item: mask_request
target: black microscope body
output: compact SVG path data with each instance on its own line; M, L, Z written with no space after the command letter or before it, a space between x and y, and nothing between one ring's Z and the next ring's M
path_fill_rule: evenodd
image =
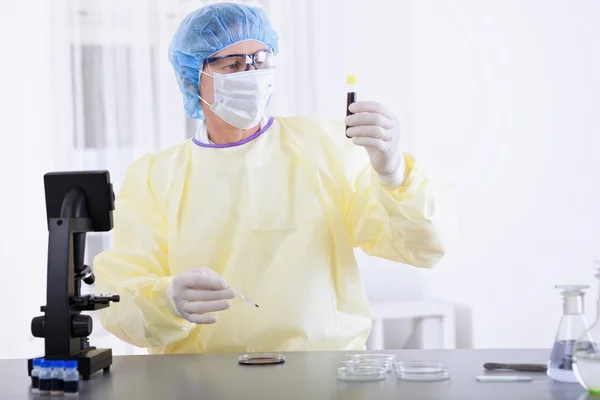
M77 360L79 372L84 380L88 380L93 373L101 370L108 371L112 363L112 349L98 349L89 345L88 337L92 332L92 318L80 312L98 310L109 307L111 301L118 302L120 296L102 295L81 295L81 282L92 285L95 279L91 268L84 264L86 232L107 232L113 228L114 195L108 171L50 172L44 176L45 194L49 236L47 270L47 290L46 305L41 307L44 316L34 317L31 324L31 333L36 337L45 339L45 360ZM28 370L30 375L33 365L33 359L28 359Z

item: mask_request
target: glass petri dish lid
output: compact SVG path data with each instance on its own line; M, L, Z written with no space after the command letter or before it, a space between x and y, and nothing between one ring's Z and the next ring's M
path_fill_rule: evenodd
M394 365L397 377L399 380L421 381L439 381L449 379L449 374L443 363L435 361L408 361L404 362L399 362Z
M352 358L347 364L350 365L353 363L360 364L372 364L380 366L386 368L390 372L392 371L393 365L395 361L395 355L387 354L355 354Z
M396 358L396 356L392 354L369 353L363 353L359 354L354 354L351 358L372 361L384 361L395 362Z
M340 362L342 366L349 368L372 367L376 367L385 368L389 372L391 372L393 367L393 363L386 361L372 361L352 359L353 360L346 360Z

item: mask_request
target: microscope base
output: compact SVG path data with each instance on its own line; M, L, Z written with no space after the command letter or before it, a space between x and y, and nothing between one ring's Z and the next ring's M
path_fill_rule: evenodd
M89 380L92 374L101 370L108 372L112 363L112 349L97 349L94 347L89 347L76 354L69 356L60 357L56 356L45 358L49 360L53 359L66 361L70 360L74 360L78 362L78 369L82 379L85 380ZM28 359L28 373L31 374L33 359Z

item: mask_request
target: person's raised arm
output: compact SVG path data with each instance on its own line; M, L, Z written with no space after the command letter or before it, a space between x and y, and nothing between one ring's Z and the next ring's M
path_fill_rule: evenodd
M444 255L448 244L453 241L456 227L453 212L453 202L448 192L448 188L432 181L422 168L411 155L405 153L406 167L405 179L400 187L393 189L385 188L377 175L370 167L365 168L358 174L353 182L353 190L349 193L345 215L353 246L361 248L367 254L419 267L434 267Z

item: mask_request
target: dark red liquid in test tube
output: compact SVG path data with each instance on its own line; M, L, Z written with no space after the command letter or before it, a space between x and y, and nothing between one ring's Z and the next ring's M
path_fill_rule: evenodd
M349 109L349 106L357 100L356 86L356 82L357 82L356 76L348 76L347 79L348 90L347 97L346 116L348 116L352 114ZM348 130L348 126L346 126L346 131ZM346 137L350 137L347 134L346 132Z

